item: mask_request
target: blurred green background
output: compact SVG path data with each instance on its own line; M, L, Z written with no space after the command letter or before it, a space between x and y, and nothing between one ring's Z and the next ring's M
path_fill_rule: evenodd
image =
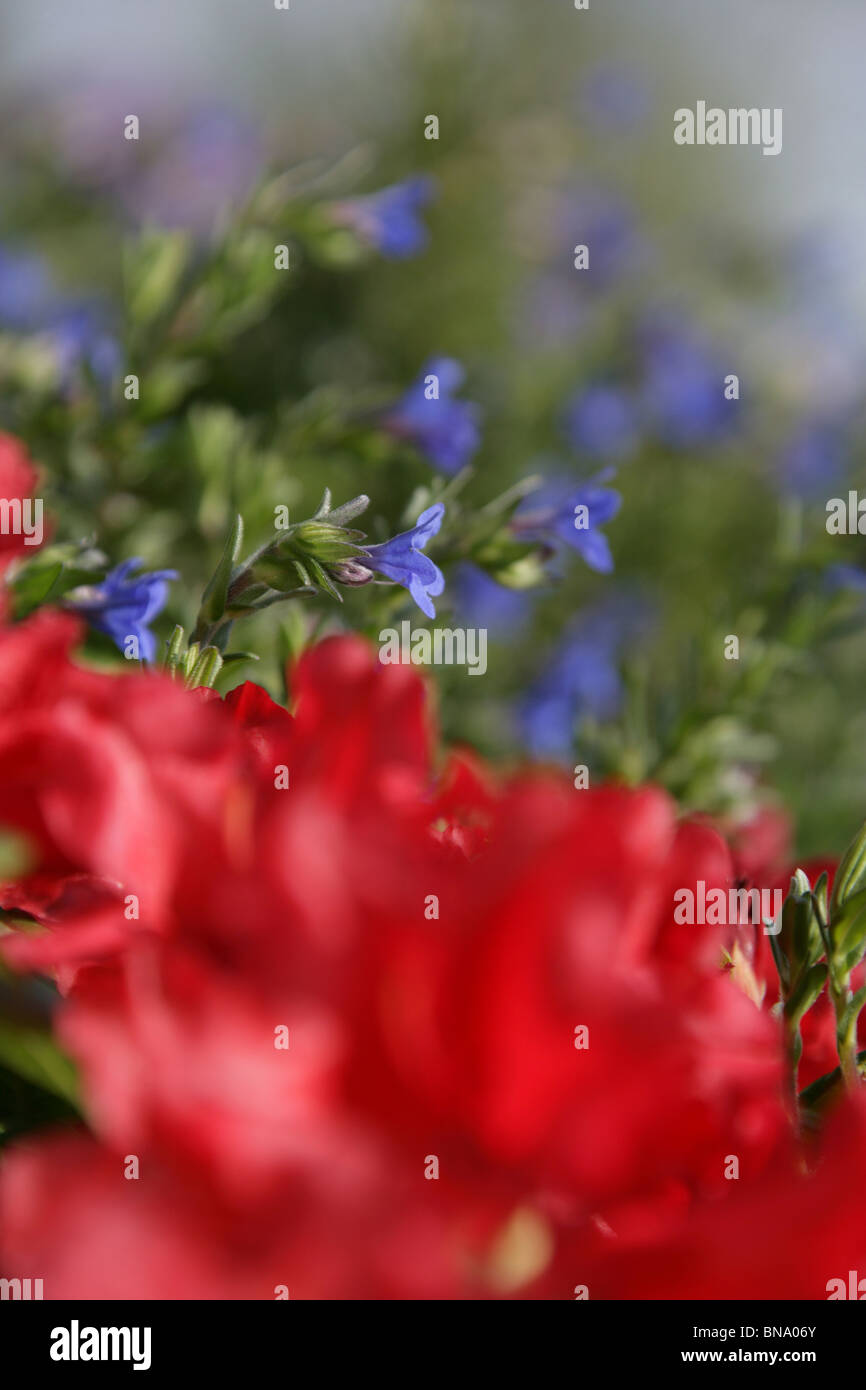
M288 14L242 0L138 6L0 4L2 207L0 211L0 423L23 438L46 472L42 493L59 541L90 537L116 563L132 555L181 573L157 630L191 624L236 509L253 547L268 534L276 504L309 516L327 484L338 503L363 490L372 500L367 531L377 541L414 519L437 472L428 459L370 426L371 412L402 395L431 356L451 355L467 369L462 395L482 408L482 443L459 501L464 518L530 474L586 480L613 466L622 510L606 527L616 570L599 575L573 554L499 621L495 593L465 595L456 562L477 559L445 525L439 555L448 581L438 620L491 626L490 668L483 679L435 668L445 735L508 765L531 753L610 775L661 778L688 808L744 819L768 796L788 808L800 856L841 850L866 811L863 600L855 581L833 584L833 566L861 564L863 542L825 534L825 501L858 485L862 453L865 284L860 253L866 218L862 181L862 5L651 0L574 9L571 0L292 0ZM428 248L412 260L388 260L321 232L320 203L373 191L417 173L436 177ZM784 108L784 150L677 148L672 139L674 109L697 102ZM64 341L76 365L73 385L16 306L26 258L36 258L83 319ZM235 644L262 657L222 678L220 689L249 677L280 693L282 657L298 635L280 608L243 625ZM352 626L375 637L386 617L421 616L360 588L341 607L322 595L303 604L318 633ZM570 712L570 747L536 737L552 696ZM294 270L278 285L269 255L275 240L291 244ZM141 375L141 401L123 402L123 371ZM126 114L139 115L141 142L121 138ZM723 660L725 635L740 636L741 661ZM590 245L590 272L574 270L574 246ZM724 403L726 374L739 376L740 400ZM423 138L427 115L439 116L440 140ZM94 636L92 655L108 660L110 645Z

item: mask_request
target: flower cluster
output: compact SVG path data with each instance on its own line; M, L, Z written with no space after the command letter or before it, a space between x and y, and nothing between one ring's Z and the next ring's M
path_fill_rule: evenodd
M863 809L862 654L866 575L855 464L866 438L859 388L862 344L827 223L813 252L719 222L676 144L655 139L660 96L645 67L594 61L596 24L580 57L519 5L497 7L499 62L477 66L491 37L483 6L451 6L446 47L435 0L386 36L392 95L382 108L381 62L364 62L378 26L365 25L351 92L290 15L268 7L310 80L269 83L258 54L244 109L207 101L199 82L61 82L20 90L0 155L0 691L0 1281L37 1278L52 1298L327 1299L819 1298L866 1262L862 1169L866 1153L866 828L840 853ZM307 99L314 87L340 97L333 111Z

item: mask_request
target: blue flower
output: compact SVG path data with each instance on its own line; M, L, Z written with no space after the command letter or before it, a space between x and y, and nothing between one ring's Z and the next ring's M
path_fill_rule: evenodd
M637 447L638 435L634 406L628 394L622 389L607 384L596 384L586 388L572 399L566 407L564 422L569 441L579 453L604 461L622 460L633 453Z
M582 115L597 129L607 133L612 130L622 132L630 131L645 123L650 113L651 99L649 88L637 70L623 63L602 63L591 69L584 78L581 94Z
M683 449L716 442L730 431L738 416L739 402L724 398L726 370L711 353L704 342L692 330L665 316L649 326L644 336L644 367L643 398L648 416L661 440L672 447Z
M586 245L589 249L589 268L576 277L590 290L604 291L626 276L631 276L647 262L651 250L638 228L635 212L619 194L601 185L577 184L564 191L555 204L552 217L542 209L545 230L552 219L558 237L566 237L568 246ZM568 283L574 284L574 273L569 269Z
M55 286L47 265L37 257L9 252L0 247L0 326L45 337L54 355L63 386L69 385L79 368L86 364L100 383L107 384L119 371L122 359L119 344L108 328L106 311L97 300L74 300L66 298Z
M156 653L156 639L147 626L163 610L168 594L168 581L178 578L176 571L166 570L153 572L130 578L131 572L142 565L142 559L134 558L124 562L108 573L100 586L74 591L67 600L70 606L83 615L92 627L110 637L122 652L131 636L136 638L141 659L152 663Z
M427 246L430 237L418 213L434 198L435 182L430 176L415 176L372 194L344 201L335 205L333 212L337 220L348 225L365 241L388 259L405 259L416 255Z
M455 399L454 394L462 384L465 376L462 366L454 359L441 357L430 360L423 369L418 379L383 419L384 426L394 435L408 439L444 473L453 475L468 463L480 445L479 409L475 404ZM429 382L431 377L436 377L436 383ZM431 399L430 392L435 390L435 394Z
M777 469L783 488L788 494L806 501L813 501L826 497L828 492L845 478L845 453L841 432L836 425L813 420L805 423L785 445L777 462Z
M866 598L866 572L855 566L842 564L837 564L829 567L825 572L825 583L829 591L834 592L841 590L850 591L856 593L860 596Z
M0 247L0 324L18 330L28 331L40 327L56 299L56 294L46 264L40 257L12 252Z
M443 574L431 559L422 552L427 543L440 530L445 510L444 504L438 503L428 508L419 516L416 524L411 530L401 533L384 543L365 547L359 559L364 566L407 588L418 606L428 618L435 618L435 610L430 598L442 594L445 582Z
M531 600L526 592L507 588L498 582L484 570L474 564L464 563L457 568L455 579L456 595L456 609L467 625L486 628L493 634L512 635L523 626L531 611Z
M86 365L100 383L107 386L119 372L122 359L118 341L107 328L103 314L96 304L80 303L66 306L52 319L48 329L63 381L68 384L80 367Z
M553 478L527 497L513 517L512 530L519 539L555 548L566 545L578 552L589 567L601 573L612 572L614 565L608 541L599 528L617 514L622 500L619 493L602 485L613 477L613 469L607 469L590 481L578 485L565 478Z
M130 184L125 199L130 214L140 223L183 228L202 238L219 229L221 219L228 209L244 204L255 186L263 160L262 143L254 127L227 107L215 105L199 108L165 145L158 158L141 178Z
M579 719L585 717L606 720L616 715L622 699L622 685L618 662L624 646L641 635L650 619L647 606L629 595L618 595L575 622L517 708L517 719L526 745L535 757L566 758L573 752L575 727Z

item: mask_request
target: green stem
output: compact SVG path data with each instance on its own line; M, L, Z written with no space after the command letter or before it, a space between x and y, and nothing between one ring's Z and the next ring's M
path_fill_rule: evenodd
M857 1054L857 1013L851 1009L853 997L850 985L850 970L840 977L834 956L833 943L826 920L817 899L813 896L813 907L825 947L828 971L828 991L833 1004L836 1023L836 1043L841 1073L846 1089L850 1091L857 1089L860 1083Z
M841 1072L846 1088L851 1092L858 1087L860 1081L857 1060L856 1036L857 1032L857 1018L850 1007L853 999L848 976L843 983L834 983L833 973L831 970L829 987L836 1018L836 1040Z

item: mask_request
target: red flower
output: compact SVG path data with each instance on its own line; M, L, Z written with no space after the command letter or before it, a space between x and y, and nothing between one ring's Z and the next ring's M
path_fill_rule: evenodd
M9 563L20 555L32 554L43 540L41 499L31 500L36 486L37 478L35 469L23 444L13 436L0 431L0 548L0 571L8 567Z
M167 678L136 674L117 678L85 671L73 663L68 652L79 631L74 620L48 613L0 634L0 823L26 835L38 857L37 880L0 888L0 906L32 912L37 898L44 904L39 918L53 930L50 936L19 936L4 943L9 959L22 965L89 959L121 948L139 929L166 930L174 891L188 855L210 836L215 808L225 803L240 756L239 745L227 729L225 713L205 708Z
M794 1141L783 1100L780 1026L721 969L724 929L675 922L674 892L698 883L728 888L733 872L723 840L708 826L678 821L671 800L656 788L576 790L563 778L533 774L502 785L462 754L435 777L423 681L409 668L382 665L359 639L331 639L306 655L294 673L292 717L249 684L224 701L188 693L159 676L110 677L82 672L57 643L74 635L59 619L44 618L0 638L0 674L12 666L31 677L27 699L0 679L0 820L26 831L43 855L35 876L3 892L50 930L5 938L7 954L21 963L71 962L57 1036L80 1065L86 1116L96 1139L50 1138L10 1151L0 1182L2 1269L45 1278L46 1297L273 1297L276 1284L298 1297L569 1297L586 1270L604 1295L647 1296L642 1268L662 1259L666 1286L681 1287L697 1240L714 1241L726 1258L769 1192L772 1232L801 1199ZM828 1257L848 1248L833 1202L822 1195L815 1206ZM765 1263L769 1297L788 1284ZM829 1157L827 1169L848 1185L849 1169ZM729 1261L718 1286L733 1289L737 1274ZM141 899L138 919L124 915L130 893ZM123 1176L130 1155L141 1165L138 1179Z

